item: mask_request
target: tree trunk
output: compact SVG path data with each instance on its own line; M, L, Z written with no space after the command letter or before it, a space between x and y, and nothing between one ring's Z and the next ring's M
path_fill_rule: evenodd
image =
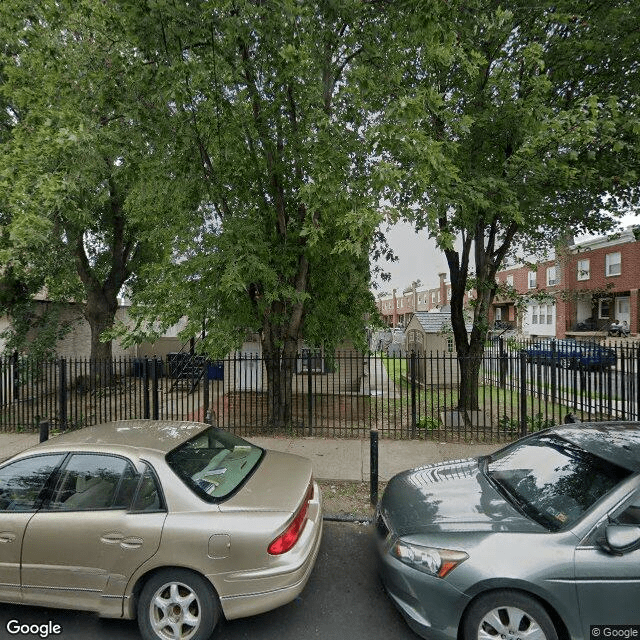
M91 337L90 365L92 386L98 386L103 383L108 383L112 375L112 341L101 342L100 337L107 330L113 327L117 306L117 296L111 296L101 291L91 291L87 297L84 314L90 326Z
M293 376L295 372L297 359L297 344L290 340L286 342L284 347L278 347L263 339L263 351L266 365L267 381L268 423L271 428L278 429L284 429L293 426Z
M468 275L469 260L473 237L469 236L465 239L461 255L456 250L446 250L445 254L449 265L452 286L451 319L460 373L460 384L458 402L458 409L462 412L479 410L479 379L488 324L489 309L495 294L495 276L502 257L495 261L488 259L493 252L493 245L488 252L481 244L484 233L481 227L475 237L475 268L477 281L476 298L473 314L473 323L471 334L467 334L465 318L464 299Z
M483 350L482 346L471 344L468 352L464 355L458 354L458 360L460 371L460 382L458 402L458 409L461 411L474 411L479 409L479 375L482 362Z
M266 361L268 412L270 427L277 429L284 429L293 426L293 377L296 367L298 346L304 314L304 303L300 300L292 304L285 301L278 300L273 302L263 316L262 329L262 342L263 354ZM300 294L306 292L309 264L305 255L301 254L298 259L298 268L293 283L296 292ZM286 320L274 323L274 318Z

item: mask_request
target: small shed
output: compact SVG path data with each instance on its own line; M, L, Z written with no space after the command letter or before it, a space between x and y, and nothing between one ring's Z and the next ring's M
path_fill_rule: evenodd
M415 353L417 360L416 378L422 384L429 386L433 385L450 387L458 385L458 367L451 321L451 313L446 310L436 312L415 312L408 324L405 332L407 350L408 354ZM471 332L471 326L467 326L467 331Z

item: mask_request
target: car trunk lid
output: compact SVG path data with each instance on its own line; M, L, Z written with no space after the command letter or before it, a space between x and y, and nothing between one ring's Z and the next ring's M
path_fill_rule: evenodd
M306 458L291 454L267 450L259 464L252 474L242 486L242 490L237 492L227 499L219 503L221 511L240 510L267 511L275 511L293 513L300 507L307 492L312 478L312 469L311 462Z

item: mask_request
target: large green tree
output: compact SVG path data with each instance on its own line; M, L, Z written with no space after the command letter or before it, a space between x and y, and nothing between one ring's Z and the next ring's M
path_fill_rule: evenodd
M638 80L635 26L638 16L636 3L620 0L613 2L534 2L516 0L507 6L493 0L446 3L452 47L427 58L418 28L407 39L407 65L398 85L399 99L389 104L379 138L388 160L399 174L393 201L436 241L447 257L452 288L452 324L461 372L460 409L478 409L478 380L490 306L497 290L496 275L508 253L525 252L551 246L567 233L605 231L623 208L632 205L637 194ZM472 332L467 335L463 306L465 293L474 290Z
M155 219L155 209L150 213L147 206L144 166L154 151L140 117L140 106L145 97L144 70L133 49L118 37L119 8L108 4L88 2L28 2L8 0L0 5L0 19L13 37L2 58L2 95L9 108L10 130L2 142L1 175L6 223L2 230L7 241L5 255L18 273L25 274L52 299L78 302L91 329L91 358L111 357L111 341L102 342L99 337L113 324L121 288L145 262L161 258L163 248L149 244L146 232Z
M215 356L239 345L248 332L259 333L266 366L270 421L278 427L290 423L292 414L292 377L301 340L331 350L342 338L364 336L365 313L373 311L368 258L380 217L376 171L368 138L370 105L377 99L376 75L386 8L359 0L304 2L239 0L235 2L149 2L137 12L129 27L153 77L151 101L171 119L176 135L164 145L172 183L185 177L199 189L198 206L158 230L163 244L175 238L173 264L143 271L146 288L136 299L141 321L160 319L156 331L186 315L190 323L184 334L200 334L204 322L207 332L201 348ZM160 196L173 197L171 185Z

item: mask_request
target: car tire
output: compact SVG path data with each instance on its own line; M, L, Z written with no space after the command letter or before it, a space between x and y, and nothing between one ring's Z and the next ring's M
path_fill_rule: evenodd
M521 592L509 590L499 590L482 595L473 602L468 610L463 623L463 640L481 640L494 637L508 640L529 637L539 640L558 640L558 634L551 619L542 605L537 601Z
M137 611L138 626L144 640L209 640L220 618L220 610L218 598L211 584L202 576L189 570L176 568L163 570L152 576L143 587L138 600Z

